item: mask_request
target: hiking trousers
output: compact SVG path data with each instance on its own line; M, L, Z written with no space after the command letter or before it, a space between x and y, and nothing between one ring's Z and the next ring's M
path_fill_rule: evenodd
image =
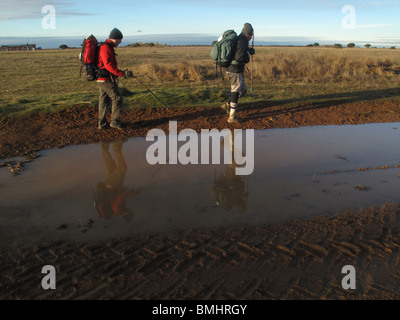
M127 169L127 165L124 157L122 151L122 147L124 142L120 141L111 143L114 153L115 158L114 160L109 150L109 143L101 142L102 149L102 153L107 175L106 181L106 185L116 189L122 189L124 186L124 180L126 175Z
M123 100L121 95L119 91L118 85L116 82L106 81L104 82L98 82L100 95L99 98L99 104L98 108L99 114L99 127L104 127L107 125L106 114L107 108L111 107L111 125L116 125L120 120L120 113L122 106Z
M227 74L229 78L231 86L231 102L236 103L238 103L238 99L242 97L246 94L247 90L247 86L246 86L243 73L237 73L227 72Z

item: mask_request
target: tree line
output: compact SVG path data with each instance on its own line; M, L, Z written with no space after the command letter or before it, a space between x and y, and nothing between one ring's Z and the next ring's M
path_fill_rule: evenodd
M329 45L326 47L343 48L345 47L341 44L335 44L333 45ZM309 44L305 47L319 47L320 45L319 43L315 43L313 44ZM348 45L347 43L347 48L355 48L356 46L356 44L354 43L349 43ZM370 48L373 46L370 44L365 44L364 47L366 48ZM395 45L389 48L392 49L396 49Z

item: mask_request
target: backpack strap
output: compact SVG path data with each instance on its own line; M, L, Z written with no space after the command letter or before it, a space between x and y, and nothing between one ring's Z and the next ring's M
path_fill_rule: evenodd
M106 45L111 46L109 47L113 49L114 48L110 43L106 42L101 42L99 45L98 52L96 53L97 55L96 59L98 62L98 57L100 50L100 49L102 45ZM105 66L103 65L97 67L100 69ZM115 52L114 53L116 56Z
M224 81L224 76L222 71L221 60L221 47L218 47L218 58L216 62L216 77L218 77L218 66L219 66L221 77Z
M101 69L104 67L104 63L103 65L96 66L98 70L97 78L98 77L110 77L111 81L114 82L115 82L115 78L108 70L104 69ZM114 48L111 43L105 42L101 42L99 45L98 52L95 54L99 55L100 50L101 46L106 45L107 45L111 48L114 49ZM96 59L98 62L98 55ZM115 52L114 50L114 53L116 56Z

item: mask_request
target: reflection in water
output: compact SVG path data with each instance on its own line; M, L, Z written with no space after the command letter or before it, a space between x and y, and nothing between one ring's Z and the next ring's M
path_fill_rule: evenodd
M242 176L236 175L236 169L238 166L233 159L234 159L235 147L233 138L231 139L229 147L224 144L224 146L230 148L232 156L232 164L229 165L223 173L222 172L217 180L216 173L215 174L214 184L209 192L212 198L216 203L220 207L227 211L231 211L235 206L239 213L245 213L247 209L248 197L249 197L248 186L243 180ZM234 136L232 131L231 137Z
M220 175L218 179L215 178L214 184L210 190L210 194L213 199L217 204L219 206L227 211L231 211L235 206L239 213L244 213L247 209L247 202L249 194L248 189L248 184L247 186L241 177L235 174L235 170L237 165L235 163L228 166L226 170L222 173Z
M126 206L126 202L129 197L138 195L140 190L134 190L124 186L125 176L126 178L127 166L122 151L123 141L110 143L108 142L101 142L102 154L106 172L106 177L105 181L98 182L93 191L95 201L94 205L101 218L104 220L110 220L114 214L120 216L126 221L129 222L133 221L134 212ZM109 149L110 148L110 144L112 144L115 160L112 156Z
M235 176L235 164L201 165L173 165L169 164L153 166L146 161L146 154L149 144L145 138L133 138L124 143L73 146L60 149L43 151L40 158L28 164L21 175L13 176L5 169L0 169L0 248L12 244L65 239L84 241L197 228L233 225L254 225L276 223L297 218L305 218L321 214L331 214L344 209L357 210L362 207L379 206L387 202L399 202L400 175L400 130L396 129L400 124L377 124L356 126L337 126L268 130L257 132L255 139L255 170L251 176ZM82 221L94 221L89 228L82 228ZM90 164L82 171L82 162ZM93 209L93 195L96 205Z

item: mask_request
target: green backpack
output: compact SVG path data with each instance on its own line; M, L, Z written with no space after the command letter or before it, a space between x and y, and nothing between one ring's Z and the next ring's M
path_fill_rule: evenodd
M228 30L223 33L222 39L214 44L211 51L210 55L213 60L216 61L216 66L225 67L230 66L234 58L235 53L236 49L237 39L237 33L233 30Z

